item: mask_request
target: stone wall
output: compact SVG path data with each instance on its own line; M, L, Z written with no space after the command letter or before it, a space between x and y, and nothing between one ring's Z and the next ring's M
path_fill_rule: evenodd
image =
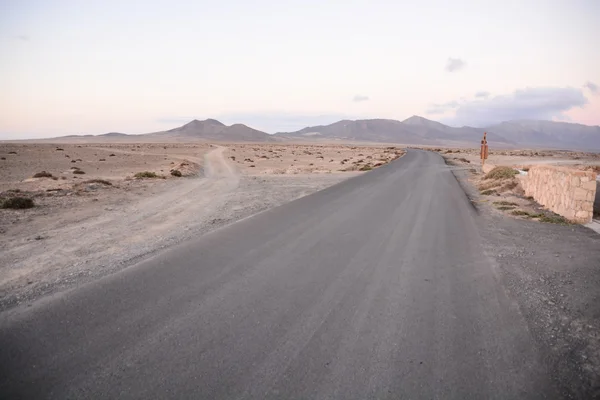
M526 196L532 196L538 203L573 222L580 223L587 223L592 221L594 202L596 194L596 173L589 171L582 171L569 168L546 165L538 165L530 168L527 175L520 180Z

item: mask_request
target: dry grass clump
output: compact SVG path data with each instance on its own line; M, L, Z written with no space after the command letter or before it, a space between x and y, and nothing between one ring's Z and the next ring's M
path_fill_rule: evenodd
M483 195L493 195L497 194L496 190L488 189L489 190L484 190L480 192Z
M139 179L150 178L159 178L161 177L154 172L148 171L142 171L144 172L139 172L134 175L134 177Z
M485 183L479 185L479 190L482 191L488 190L496 187L500 185L497 182L493 181Z
M112 184L110 181L102 179L90 179L92 180L87 180L81 183L84 184L93 184L95 183L104 185L108 186L112 186Z
M517 216L523 216L532 217L532 213L531 215L529 212L522 210L515 210L511 212L512 215Z
M508 179L513 178L519 172L512 168L503 166L499 166L494 168L489 172L485 175L483 179L485 180L494 179L492 180Z
M498 201L493 203L494 205L507 206L517 206L518 204L513 202L505 201Z

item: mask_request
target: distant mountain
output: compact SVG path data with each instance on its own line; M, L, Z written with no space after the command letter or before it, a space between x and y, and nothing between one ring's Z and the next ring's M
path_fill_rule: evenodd
M202 121L194 120L182 126L170 130L144 134L131 135L117 132L113 132L97 135L71 135L56 139L82 139L98 141L99 140L104 141L110 139L122 139L126 141L137 140L142 139L147 140L158 141L167 139L188 140L199 139L197 140L226 141L234 142L238 141L251 142L259 142L276 141L276 138L264 132L254 129L242 124L236 124L228 126L214 119L208 119Z
M107 133L98 135L96 136L105 137L123 137L128 136L127 134L115 132L109 132L111 133Z
M487 129L517 143L522 146L559 148L570 149L595 150L600 150L600 126L590 126L578 124L562 122L531 120L517 120L515 121L509 121L488 127Z
M424 144L439 145L455 143L479 143L485 130L471 127L455 128L417 116L413 116L403 121L386 119L350 120L344 120L325 126L308 127L296 132L275 134L278 136L293 139L313 139L318 138L344 140L414 144ZM491 143L497 143L505 145L514 145L514 142L494 133L490 133L487 140Z
M188 138L204 139L208 140L239 141L253 141L257 142L272 141L276 140L272 136L264 132L254 129L242 124L236 124L227 126L219 121L212 119L208 119L202 121L194 120L180 127L172 129L167 131L154 133L148 135L165 137Z
M509 121L483 128L465 127L452 127L417 116L413 116L403 121L384 119L343 120L327 125L307 127L295 132L282 132L271 135L242 124L226 125L214 119L194 120L182 126L170 130L139 135L128 135L123 133L113 132L95 136L91 135L76 135L66 136L61 139L102 140L121 140L128 141L142 139L157 141L172 139L179 140L196 140L241 142L267 142L292 140L313 141L324 140L398 143L412 145L433 145L478 146L484 132L488 133L487 137L491 147L520 147L591 150L600 151L600 126L589 126L571 123L547 121L521 120Z

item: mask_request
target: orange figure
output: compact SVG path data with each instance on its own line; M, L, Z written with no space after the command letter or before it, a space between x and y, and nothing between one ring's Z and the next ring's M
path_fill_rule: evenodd
M481 142L481 150L480 154L482 166L485 164L485 161L488 157L488 146L486 137L487 133L485 132L484 131L484 136L482 141Z

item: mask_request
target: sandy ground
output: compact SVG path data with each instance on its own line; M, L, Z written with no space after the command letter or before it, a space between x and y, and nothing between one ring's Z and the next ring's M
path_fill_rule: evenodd
M350 171L366 171L386 163L400 156L403 152L400 147L390 146L364 146L331 144L327 145L293 144L250 145L242 144L238 145L229 145L227 155L240 171L248 175L287 175L304 174L342 173Z
M397 148L332 145L290 145L242 144L214 145L197 143L69 144L22 144L0 144L0 200L20 196L32 198L37 206L23 210L0 209L0 309L4 309L95 278L128 266L166 247L324 188L396 158L403 153ZM143 171L155 172L159 178L139 179L134 175ZM34 174L43 171L50 173L53 177L33 178ZM182 177L171 176L171 170L182 171ZM86 173L76 175L74 167Z

